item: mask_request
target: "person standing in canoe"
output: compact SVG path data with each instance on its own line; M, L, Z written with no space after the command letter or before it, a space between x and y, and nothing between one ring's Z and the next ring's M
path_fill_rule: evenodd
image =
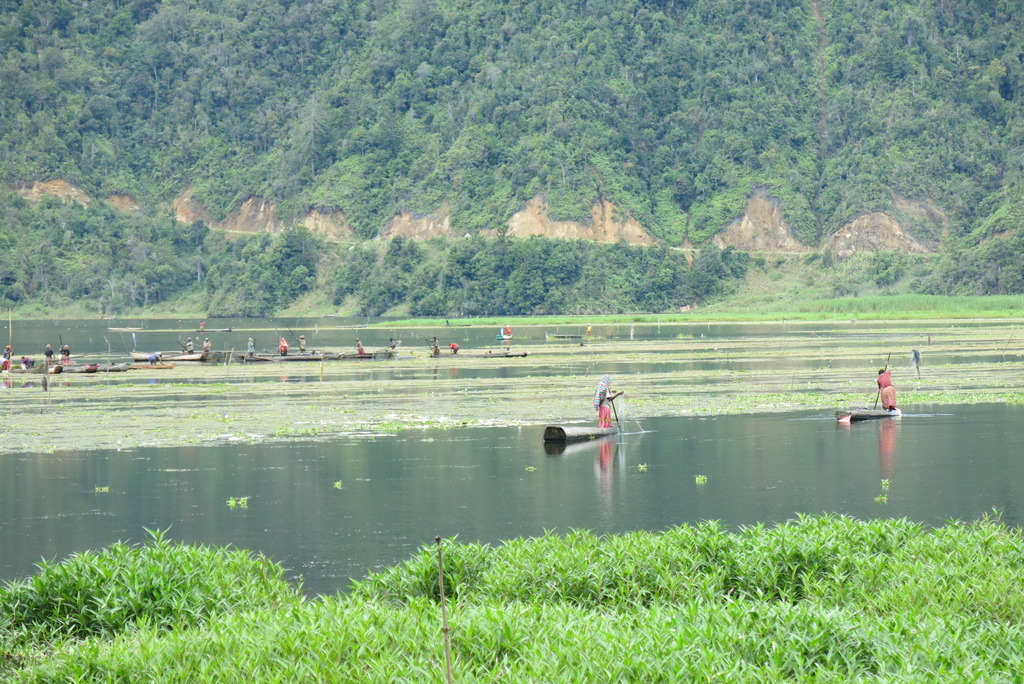
M285 337L281 337L279 341L279 356L287 356L289 348L289 345Z
M250 356L255 355L254 338L249 337L247 341L247 345L246 354Z
M614 399L623 394L623 391L615 392L611 391L611 375L603 375L599 382L594 394L593 401L594 406L598 413L599 428L613 427L612 422L612 403Z
M208 353L212 350L212 345L209 338L205 338L202 344L202 349L204 353Z
M298 338L299 344L299 350L300 354L306 354L306 339L304 335L300 334Z
M891 371L886 368L878 370L877 382L879 389L881 404L883 410L891 411L896 409L897 394L896 390L891 381Z
M54 364L54 352L51 344L47 344L44 351L44 355L46 362L47 369Z
M185 344L184 349L184 354L194 354L194 344L192 338L188 337Z

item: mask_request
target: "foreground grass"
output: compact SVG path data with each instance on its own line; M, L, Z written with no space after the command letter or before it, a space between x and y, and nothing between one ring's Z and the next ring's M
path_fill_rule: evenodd
M1024 537L991 519L929 530L905 520L862 521L829 516L805 518L769 529L758 526L730 533L714 522L665 531L598 537L585 532L510 541L501 547L445 542L445 581L454 677L458 681L942 681L1012 681L1024 664ZM15 681L444 681L445 674L436 549L428 547L408 562L358 583L350 594L307 601L281 588L277 572L261 561L229 563L220 550L168 545L157 539L157 555L149 548L117 549L43 568L36 577L0 591L0 675ZM164 607L197 594L211 600L211 609L169 620ZM130 620L105 619L127 601L136 604ZM122 581L109 584L91 582L100 567ZM233 586L244 587L247 601L235 603ZM212 555L214 571L192 572Z

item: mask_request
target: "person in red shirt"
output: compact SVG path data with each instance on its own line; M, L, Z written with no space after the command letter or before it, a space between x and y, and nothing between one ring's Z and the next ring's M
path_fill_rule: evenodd
M286 339L282 337L279 342L279 353L282 357L288 355L289 345Z
M458 353L459 349L459 345L454 342L449 344L450 350L453 355Z
M896 409L897 394L896 390L891 381L891 371L884 368L880 370L876 381L879 387L882 409L891 411Z

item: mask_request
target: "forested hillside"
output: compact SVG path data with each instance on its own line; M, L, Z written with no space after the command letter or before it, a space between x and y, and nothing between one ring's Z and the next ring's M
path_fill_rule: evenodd
M284 275L266 266L269 246L311 238L257 236L234 246L198 227L176 225L165 207L186 188L219 220L251 197L267 198L282 216L301 217L312 209L340 213L361 238L373 238L396 212L426 213L448 205L456 234L503 230L512 214L539 195L554 219L586 221L596 201L608 200L668 246L699 245L738 217L755 189L776 197L796 238L815 250L835 228L869 211L901 212L899 198L936 207L943 222L905 222L920 238L948 241L942 277L920 281L939 291L1021 291L1019 251L984 241L1017 229L1024 215L1024 118L1020 113L1024 78L1024 2L697 0L691 2L510 0L326 0L302 4L280 0L0 0L0 182L9 187L62 178L96 198L127 194L143 208L127 216L95 202L85 209L26 204L7 194L1 274L8 300L105 297L112 306L143 306L191 290L203 292L211 308L237 309L232 300L269 312L317 284L328 291L343 268L353 278L367 257L362 247L350 254L316 242ZM285 294L265 294L255 304L246 293L267 285L286 280ZM433 310L457 305L403 294L403 302ZM568 303L545 290L540 301Z

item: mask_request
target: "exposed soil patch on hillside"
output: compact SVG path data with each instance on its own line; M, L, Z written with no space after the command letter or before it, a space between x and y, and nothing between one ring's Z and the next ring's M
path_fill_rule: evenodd
M746 211L743 217L712 238L712 242L721 247L732 247L740 250L774 252L807 252L811 249L796 240L784 219L782 208L778 201L759 191L748 200Z
M15 191L22 197L30 201L39 201L45 196L52 196L67 202L72 201L87 206L92 202L92 198L81 189L63 180L57 179L18 186Z
M873 212L862 216L843 226L830 237L826 243L825 248L834 252L842 258L856 252L891 250L898 250L911 253L925 254L934 251L907 234L888 212Z
M915 253L932 253L938 250L939 240L947 228L947 218L939 207L895 197L893 212L872 212L859 217L835 231L822 247L845 257L858 251L899 250ZM580 239L601 242L624 242L636 245L651 245L659 242L638 221L607 200L601 199L592 207L590 220L584 222L555 220L550 217L542 198L538 197L529 202L508 220L507 235L514 237L539 236L556 239ZM277 217L277 205L263 198L252 196L222 221L216 221L205 207L193 198L191 188L187 188L171 202L176 220L185 223L202 221L213 228L227 231L277 233L301 224L328 239L351 240L355 235L343 212L314 209L300 219L283 220ZM749 199L743 216L711 239L715 245L749 251L801 253L814 249L797 241L785 219L781 202L759 190ZM450 206L444 204L431 214L417 215L404 211L392 218L381 232L380 237L385 239L401 236L418 240L453 235ZM31 201L38 201L46 195L88 206L93 200L88 194L63 179L28 184L15 188L19 195ZM107 203L122 211L139 211L139 206L131 196L115 193L106 198ZM920 241L909 234L904 223L913 224L926 238Z

